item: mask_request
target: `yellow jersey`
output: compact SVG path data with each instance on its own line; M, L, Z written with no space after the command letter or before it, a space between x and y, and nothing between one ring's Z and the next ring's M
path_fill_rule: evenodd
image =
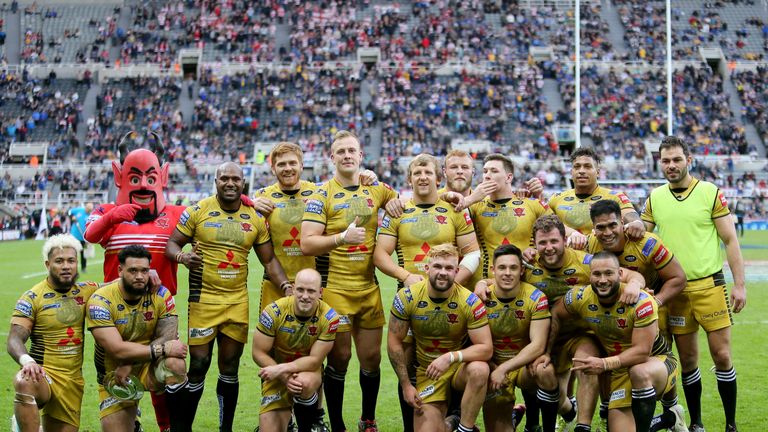
M24 293L17 301L11 319L11 324L18 324L24 319L32 320L33 325L30 335L31 344L29 351L30 356L47 370L53 370L67 375L82 376L84 328L84 313L87 300L98 288L98 284L94 282L77 282L65 293L58 292L45 279Z
M340 318L333 308L321 300L314 314L310 317L298 317L294 310L294 296L281 298L270 304L261 312L257 326L257 330L270 337L274 338L273 349L273 358L278 363L284 363L291 362L301 357L309 355L312 346L317 340L331 342L335 340Z
M530 343L530 325L532 321L543 319L549 319L551 316L547 297L544 293L528 283L521 282L519 294L513 298L498 298L495 285L490 286L490 294L485 303L489 325L492 333L494 350L493 360L498 366L517 355L522 349Z
M531 267L526 267L522 280L533 285L544 293L552 304L562 297L571 287L590 283L590 269L589 265L593 256L582 251L565 248L563 266L556 270L548 269L542 265L537 260L533 262Z
M90 298L87 303L88 311L86 318L86 324L89 330L105 327L115 327L121 335L122 340L147 345L156 338L155 331L158 321L173 316L177 316L174 299L169 289L163 286L159 287L154 293L148 293L132 304L123 298L117 281L98 289ZM115 359L108 355L103 347L96 343L94 355L98 382L103 383L104 374L115 370L120 363ZM140 364L145 362L136 362Z
M603 187L598 186L590 195L576 194L575 189L570 189L556 194L551 197L549 202L549 206L565 225L580 232L585 235L590 234L593 227L591 222L590 211L592 205L599 200L606 199L616 201L622 210L629 209L634 209L630 200L624 192Z
M270 242L269 229L266 219L253 208L241 205L238 210L229 212L222 209L214 195L202 200L197 204L186 209L182 214L177 225L179 232L192 239L198 244L197 254L202 257L203 265L189 272L189 302L216 304L233 304L248 302L247 280L248 272L248 257L251 247Z
M656 234L646 232L642 238L636 241L625 238L625 247L621 254L616 254L620 264L620 266L640 273L645 279L647 287L652 289L656 294L664 283L659 276L658 271L662 269L672 260L674 256L669 250L665 248L660 239ZM595 254L603 250L603 247L594 235L589 235L586 250L588 253Z
M322 277L323 286L327 289L348 291L369 289L378 285L374 274L373 252L378 224L378 212L388 201L397 197L397 193L384 183L376 182L369 186L358 185L345 188L334 177L316 188L315 192L307 203L304 213L303 220L325 225L324 235L333 235L344 231L359 217L357 226L366 228L366 237L363 243L358 245L342 244L326 254L316 257L316 267Z

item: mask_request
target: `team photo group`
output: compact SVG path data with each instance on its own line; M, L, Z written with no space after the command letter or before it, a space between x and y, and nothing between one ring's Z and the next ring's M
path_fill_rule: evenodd
M231 432L238 404L240 367L258 369L261 395L248 395L248 410L258 410L260 432L329 431L390 432L377 424L377 403L380 392L398 392L403 431L501 431L703 432L702 382L699 367L699 327L703 327L715 370L721 406L703 407L723 414L727 431L736 431L737 379L731 356L732 315L746 307L744 263L728 202L715 184L692 177L690 143L671 135L660 141L658 167L666 180L636 208L624 192L598 185L602 160L590 147L576 148L570 156L572 188L546 197L539 179L516 179L516 167L506 154L489 154L480 160L461 150L451 150L442 158L419 153L407 167L408 197L401 196L371 171L363 169L363 146L354 132L338 131L327 143L333 176L322 184L303 180L304 154L299 145L284 141L274 145L267 160L276 181L270 185L252 185L249 194L241 165L223 162L215 172L215 194L187 207L165 203L170 170L159 149L124 150L112 164L117 195L114 203L95 203L84 212L85 232L50 236L41 248L47 276L19 292L7 340L8 353L21 366L13 382L15 420L20 431L78 431L81 416L99 416L103 432L149 430L192 431L199 404L218 404L218 430ZM88 242L104 248L103 281L78 281ZM250 318L248 272L264 268L258 299L259 316ZM398 281L392 304L384 304L376 270ZM203 396L205 380L214 358L218 371L215 402ZM361 404L356 424L345 424L342 412L352 393ZM86 382L97 382L98 406L82 405ZM179 326L175 295L188 298L188 322ZM143 392L150 393L154 413L136 421ZM177 291L180 265L189 269L188 293ZM359 373L359 388L344 385L348 373ZM382 385L383 374L397 376L397 389ZM96 376L83 376L83 362L95 362ZM735 281L727 287L723 267L726 260ZM94 359L84 358L84 344L94 344ZM252 362L242 358L250 341ZM260 264L247 261L252 248ZM349 367L354 355L360 369Z

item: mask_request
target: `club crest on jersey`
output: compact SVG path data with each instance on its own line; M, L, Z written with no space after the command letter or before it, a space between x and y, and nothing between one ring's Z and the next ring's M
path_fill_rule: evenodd
M525 315L524 311L520 310L515 310L515 317L519 320L523 320L525 319Z
M435 219L438 224L447 224L447 217L443 215L437 215L436 214Z
M525 209L523 208L517 207L512 209L516 217L521 217L525 216Z
M449 313L446 315L449 323L453 324L458 323L458 315L454 313Z
M616 324L618 328L623 329L627 328L627 322L625 318L617 318L616 320Z
M245 222L241 223L241 227L243 232L252 232L252 225L248 223L243 223Z

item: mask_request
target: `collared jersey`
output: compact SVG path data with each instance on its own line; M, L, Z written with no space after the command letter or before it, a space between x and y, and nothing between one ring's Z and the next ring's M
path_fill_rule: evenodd
M551 212L546 204L534 198L523 198L513 197L509 199L495 200L488 197L470 207L470 213L476 228L478 240L482 253L482 278L492 278L491 270L493 253L498 246L505 244L513 244L522 250L529 248L532 244L533 225L538 217Z
M643 221L654 223L659 231L659 235L669 249L679 260L689 281L701 279L721 271L723 266L723 252L720 247L720 241L714 220L730 215L727 202L723 194L714 184L693 178L685 191L672 191L669 184L654 189L647 200L641 217Z
M319 223L325 226L324 235L333 235L342 232L359 217L357 226L366 228L366 239L361 245L341 244L326 254L316 257L316 267L322 276L323 284L327 289L338 290L363 290L377 286L373 262L373 252L378 224L378 212L388 201L397 197L397 193L384 183L376 182L369 186L359 185L345 188L334 177L318 186L314 194L307 203L302 220Z
M621 267L639 272L645 279L647 287L657 293L663 284L658 272L666 266L672 260L674 256L670 251L666 249L658 236L652 233L646 232L642 238L636 241L632 240L627 237L625 239L625 247L621 254L616 255L619 261ZM595 254L603 250L602 245L594 235L589 235L586 250L588 253Z
M89 299L87 305L86 325L91 332L94 328L115 327L124 341L147 345L156 338L155 331L158 321L173 316L177 316L174 299L169 290L161 285L155 292L145 295L134 304L127 302L122 296L118 280L97 290ZM114 370L120 364L117 360L108 355L103 347L96 343L94 355L98 379L101 384L106 373Z
M405 204L401 217L393 218L385 214L382 220L378 235L394 236L397 240L396 250L399 265L411 273L420 274L426 277L425 268L427 254L433 246L448 243L457 245L457 237L473 233L474 227L468 211L456 212L453 207L445 201L439 200L433 204L415 204L412 200ZM398 288L402 288L403 284L399 282Z
M247 282L248 270L248 257L251 247L270 242L269 229L266 219L252 207L241 206L237 211L229 212L222 209L215 196L211 196L186 209L179 219L177 229L186 236L193 239L198 245L197 254L202 257L203 265L189 272L189 302L196 302L214 304L231 304L248 302Z
M11 320L11 324L18 324L24 319L32 320L33 326L30 334L31 344L29 353L33 359L47 370L53 370L68 374L80 375L83 359L84 313L87 300L99 287L95 282L77 282L65 293L58 293L45 279L24 293L16 303Z
M394 298L391 313L395 318L409 322L416 344L416 353L418 364L422 367L426 367L435 359L444 353L461 349L468 337L468 330L479 328L488 324L485 306L476 295L460 285L454 283L449 297L441 301L436 301L429 297L426 279L398 291Z
M281 298L270 304L261 312L257 326L258 331L268 336L275 338L273 344L273 359L278 363L284 363L291 362L310 353L312 346L317 340L331 342L335 340L340 317L330 305L320 300L314 315L308 318L300 318L296 316L294 309L295 296Z
M144 246L152 255L150 267L156 270L163 284L169 288L175 296L177 289L177 272L178 264L165 256L166 245L179 220L185 208L184 206L166 205L155 220L140 224L133 221L123 222L115 225L108 229L103 236L100 245L105 249L104 258L104 282L110 282L119 278L118 265L118 252L128 245L138 244ZM113 204L102 204L92 212L88 220L87 225L102 217L117 206Z
M590 210L592 205L596 202L603 199L608 199L617 202L622 210L629 209L634 209L630 200L625 193L617 190L602 187L598 185L591 195L586 196L578 196L573 188L556 194L551 197L549 202L549 206L552 210L563 222L567 226L580 232L585 235L589 234L593 228L590 216Z
M258 190L255 196L270 199L274 205L274 209L267 218L271 239L275 255L280 263L288 279L294 282L297 271L307 268L315 268L315 256L305 256L302 252L300 246L300 231L305 205L315 188L314 183L302 180L299 189L290 194L282 190L279 183ZM264 278L269 280L268 274L264 271Z
M532 321L543 319L549 319L551 316L547 297L544 293L528 283L521 282L519 294L515 297L507 299L500 299L497 294L497 289L495 285L490 285L490 294L485 303L490 328L492 333L494 350L493 361L499 365L512 358L530 343L530 326Z
M532 263L532 267L526 267L522 280L533 285L544 293L552 304L565 294L571 287L586 284L590 282L590 269L589 265L593 256L582 251L565 248L563 266L556 270L548 269L542 265L537 260Z
M565 296L564 304L569 313L580 318L581 324L585 325L594 332L608 356L615 356L632 346L632 334L634 329L645 327L658 320L658 306L654 298L641 290L637 303L629 305L619 302L609 306L602 305L597 295L590 285L572 288ZM670 347L663 335L658 332L650 355L669 354Z

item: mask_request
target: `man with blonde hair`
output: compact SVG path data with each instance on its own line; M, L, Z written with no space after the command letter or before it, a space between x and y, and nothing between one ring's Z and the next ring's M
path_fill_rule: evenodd
M333 432L345 430L342 414L345 375L351 356L351 341L354 336L357 355L360 363L360 383L362 394L362 413L358 426L359 431L376 432L375 410L380 382L381 338L385 321L379 286L374 274L373 251L378 223L377 213L388 201L397 198L397 193L386 184L375 182L368 186L361 184L359 171L363 158L361 143L353 132L340 131L335 134L331 146L331 160L337 168L333 178L318 187L306 206L301 229L301 249L304 254L316 256L316 266L323 278L324 300L336 310L340 317L338 333L325 370L324 387Z

